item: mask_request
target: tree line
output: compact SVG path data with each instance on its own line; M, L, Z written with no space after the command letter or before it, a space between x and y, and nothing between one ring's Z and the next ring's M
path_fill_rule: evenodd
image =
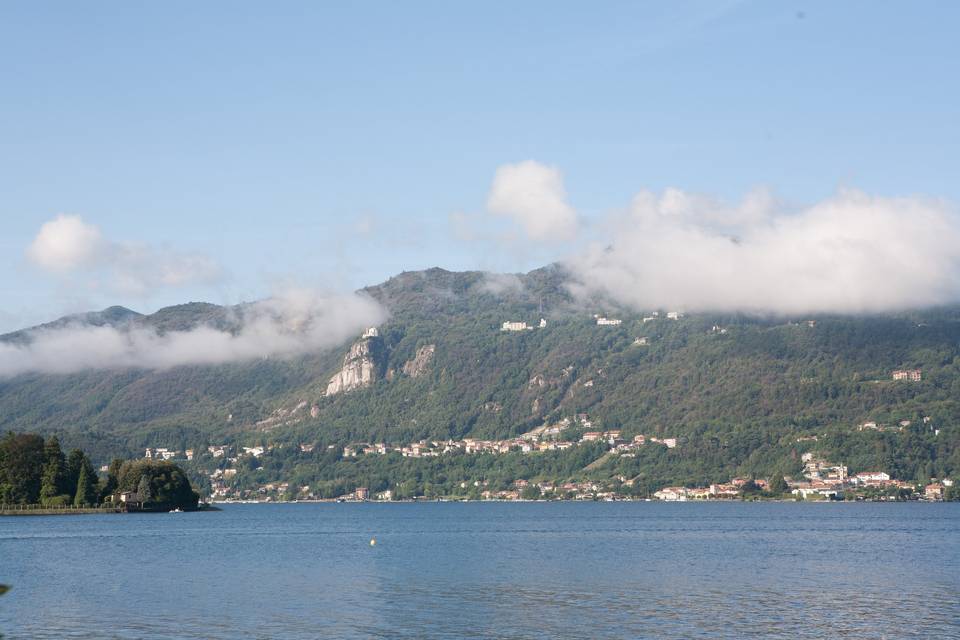
M155 510L172 508L195 509L200 497L193 489L185 473L177 465L163 461L115 459L109 466L107 473L101 477L84 451L75 448L65 455L57 437L53 436L45 440L38 434L10 432L0 440L0 504L35 505L52 508L69 506L92 507L107 503L123 503L138 509Z

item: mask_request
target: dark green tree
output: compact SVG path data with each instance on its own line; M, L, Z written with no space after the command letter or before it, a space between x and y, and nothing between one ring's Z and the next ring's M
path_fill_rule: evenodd
M103 480L99 489L100 502L104 502L117 491L119 473L120 469L124 462L122 459L114 459L109 466L106 478Z
M47 440L44 449L44 460L39 499L42 505L59 505L66 504L71 497L64 493L65 485L65 459L58 440L54 435Z
M200 497L193 489L189 480L181 468L174 464L166 461L136 460L123 463L118 474L118 491L137 491L138 499L151 509L169 509L173 508L196 509Z
M782 495L788 491L788 486L782 474L776 474L771 480L769 486L769 493L776 495Z
M147 473L143 473L140 477L137 487L137 500L145 505L152 501L153 496L152 493L150 477Z
M72 449L67 456L66 461L64 475L63 493L71 496L75 496L77 491L77 485L81 470L85 459L85 455L83 451L79 449Z
M77 487L74 500L74 505L79 506L85 506L92 505L96 502L98 497L97 490L97 479L95 470L87 457L84 454L81 461L77 483Z
M746 497L750 496L754 496L760 493L761 489L755 481L751 479L742 485L739 490L740 495Z
M33 434L20 434L8 433L0 442L0 503L32 504L38 502L39 498L44 457L44 442L40 436Z
M536 500L541 498L541 490L535 484L529 484L523 488L520 493L521 498L528 500Z

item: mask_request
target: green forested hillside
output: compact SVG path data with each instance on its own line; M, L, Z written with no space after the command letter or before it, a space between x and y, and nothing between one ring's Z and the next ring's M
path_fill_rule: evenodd
M435 270L405 273L366 291L386 306L390 318L378 328L377 379L370 387L324 398L327 381L340 367L349 343L329 352L219 366L192 366L160 371L92 371L68 375L28 374L0 381L0 429L58 434L68 446L80 446L100 459L136 454L145 446L200 448L208 444L311 443L341 445L356 441L406 443L424 438L475 437L504 438L583 412L600 428L679 438L680 446L617 461L612 473L632 477L649 473L665 481L718 481L736 472L767 473L796 470L799 454L812 447L843 458L852 470L883 466L901 477L927 477L960 471L960 308L949 308L871 317L764 317L691 313L674 321L664 316L643 323L643 314L572 300L563 286L563 273L553 267L510 278ZM194 303L161 310L150 316L114 312L115 321L168 331L208 324L230 331L237 321L230 309ZM415 378L403 372L403 367L426 345L434 345L433 357ZM519 320L535 326L543 316L547 327L518 332L499 331L502 321ZM893 369L922 368L920 382L891 380ZM894 426L909 419L904 430L857 431L867 420ZM620 326L597 326L594 312L623 320ZM289 464L321 464L311 458ZM24 340L22 331L6 339ZM816 434L818 441L796 441Z

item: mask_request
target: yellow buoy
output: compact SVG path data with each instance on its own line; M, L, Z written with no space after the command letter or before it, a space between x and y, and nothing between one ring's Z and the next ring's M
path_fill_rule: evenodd
M370 542L370 546L375 546L376 544L376 540L375 538L371 538Z

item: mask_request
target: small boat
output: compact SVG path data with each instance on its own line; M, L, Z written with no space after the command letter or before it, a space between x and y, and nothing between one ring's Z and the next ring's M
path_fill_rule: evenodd
M181 513L184 511L178 507L174 509L169 511L169 513Z

